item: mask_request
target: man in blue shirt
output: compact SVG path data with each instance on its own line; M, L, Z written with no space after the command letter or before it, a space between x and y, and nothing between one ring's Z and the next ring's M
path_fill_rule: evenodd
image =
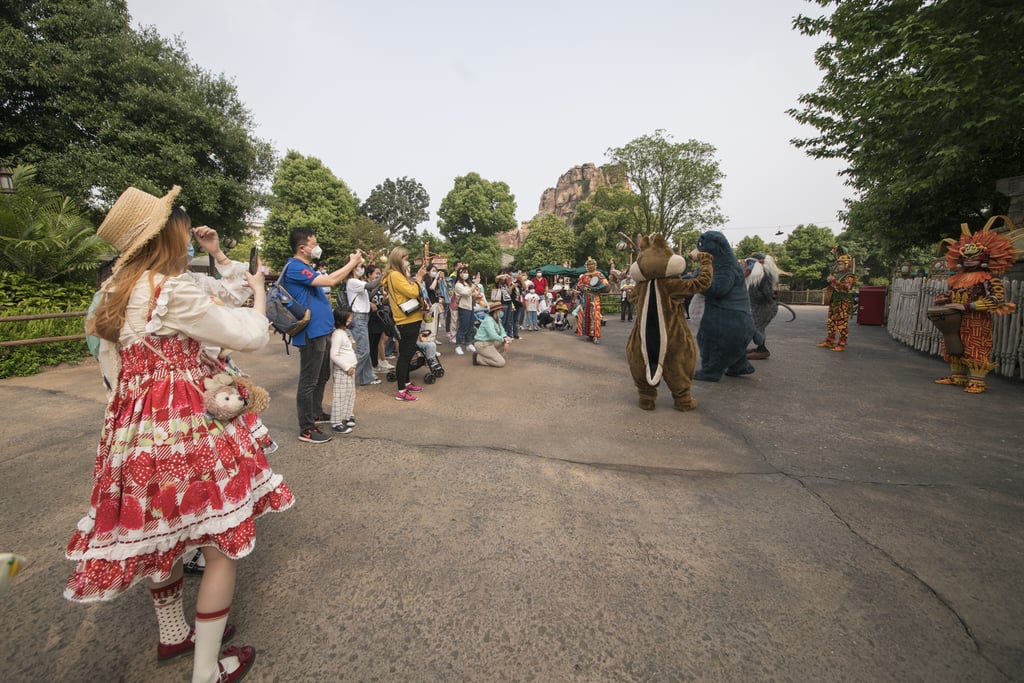
M331 304L322 287L335 287L345 280L354 269L364 261L358 251L350 254L348 262L342 267L328 274L319 274L312 264L322 256L322 250L312 228L295 228L290 232L289 243L294 255L284 266L282 284L292 297L310 310L310 320L304 330L293 337L292 344L299 349L300 369L296 400L299 429L299 441L310 443L324 443L332 438L319 430L316 423L328 421L329 417L322 408L325 387L331 375L330 356L330 337L334 329L334 319Z

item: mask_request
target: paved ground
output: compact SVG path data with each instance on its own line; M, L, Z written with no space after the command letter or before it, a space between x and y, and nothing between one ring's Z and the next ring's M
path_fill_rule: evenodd
M274 395L265 418L283 447L271 459L298 496L294 510L260 520L257 551L241 563L233 620L239 641L259 648L251 681L818 681L996 681L1024 679L1024 419L1024 384L996 378L989 393L978 397L932 383L945 366L891 340L883 328L855 326L845 355L813 347L823 334L824 308L801 307L795 323L776 321L768 332L773 355L752 376L696 385L697 411L678 414L664 390L655 413L640 412L622 354L629 326L613 318L599 347L558 332L530 333L513 347L506 369L472 368L468 358L445 353L446 375L414 404L395 403L384 385L358 393L356 432L319 447L296 442L293 411L298 355L285 356L280 342L236 360ZM0 602L5 631L0 650L3 681L188 681L190 660L155 664L156 626L146 591L140 587L113 603L84 607L64 601L60 593L71 567L62 550L89 497L92 457L103 407L96 367L90 363L0 383L4 419L0 429L0 547L27 555L32 562ZM194 599L195 579L186 581L187 605Z

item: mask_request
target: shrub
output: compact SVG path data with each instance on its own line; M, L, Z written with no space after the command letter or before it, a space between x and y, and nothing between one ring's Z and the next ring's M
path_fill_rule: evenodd
M0 316L32 315L48 313L86 311L94 293L93 286L85 284L59 284L38 281L22 273L0 272ZM0 347L0 378L37 374L41 368L67 362L77 362L89 354L84 340L10 347ZM74 317L31 321L0 323L0 341L29 339L80 334L84 331L84 318Z

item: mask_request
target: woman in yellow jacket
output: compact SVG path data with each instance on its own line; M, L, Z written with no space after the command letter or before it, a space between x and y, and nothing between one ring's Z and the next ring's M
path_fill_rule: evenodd
M426 271L425 264L421 266L414 276L410 277L409 251L403 247L396 247L390 252L386 271L382 279L383 286L388 293L390 309L400 336L395 370L398 389L394 399L401 401L416 401L415 392L422 391L422 387L409 382L409 366L416 349L416 343L423 316L423 308L420 299L422 282ZM407 312L414 301L420 304L414 310Z

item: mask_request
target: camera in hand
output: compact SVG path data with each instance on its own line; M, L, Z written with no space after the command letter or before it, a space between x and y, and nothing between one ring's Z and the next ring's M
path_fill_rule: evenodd
M256 274L258 267L259 263L258 258L258 248L254 246L250 249L249 264L248 269L250 274Z

